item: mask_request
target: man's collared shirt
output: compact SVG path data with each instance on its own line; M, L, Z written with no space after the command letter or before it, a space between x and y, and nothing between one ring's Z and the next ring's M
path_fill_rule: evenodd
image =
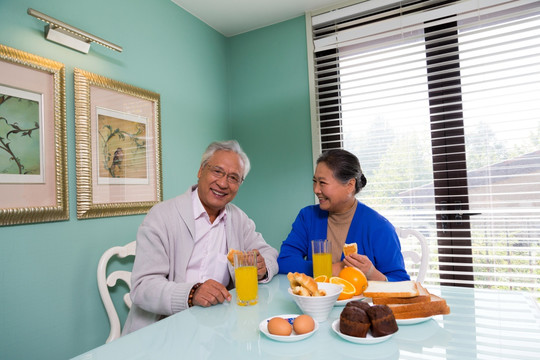
M225 286L229 285L230 277L228 269L226 233L226 218L227 214L224 208L212 224L210 219L199 198L197 187L192 192L192 200L195 222L194 249L187 268L186 277L186 282L203 282L209 279L213 279L219 282Z

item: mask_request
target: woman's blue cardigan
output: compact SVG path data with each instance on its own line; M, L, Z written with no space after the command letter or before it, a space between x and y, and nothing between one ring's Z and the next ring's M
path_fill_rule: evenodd
M359 202L353 218L347 236L346 243L356 242L358 247L358 253L368 256L376 268L387 277L388 281L396 281L409 280L410 276L406 272L399 239L393 226L388 220L374 210ZM327 239L328 212L320 209L319 204L303 208L299 213L286 240L282 243L278 259L279 273L298 272L313 276L311 246L311 240Z

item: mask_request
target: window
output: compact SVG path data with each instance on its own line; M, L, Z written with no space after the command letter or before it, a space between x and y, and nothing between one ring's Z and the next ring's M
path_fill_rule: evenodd
M451 285L526 290L540 298L540 100L540 3L533 1L418 0L414 1L368 1L312 16L312 61L313 97L316 110L314 121L314 158L326 149L343 148L357 154L369 183L358 198L385 216L395 225L419 230L428 239L431 251L430 266L425 282Z

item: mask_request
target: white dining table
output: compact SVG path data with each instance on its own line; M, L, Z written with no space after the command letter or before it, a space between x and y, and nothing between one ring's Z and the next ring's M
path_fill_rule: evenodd
M426 286L431 293L442 296L447 302L451 310L449 315L439 315L420 323L409 325L400 325L397 333L386 341L375 344L358 344L343 340L330 326L339 316L344 306L334 306L327 320L318 324L318 330L311 336L297 342L281 342L268 338L259 329L259 323L270 317L286 314L298 314L302 313L288 292L289 282L285 275L277 275L268 284L259 284L259 299L257 305L246 307L235 305L236 292L232 291L233 298L231 302L206 308L194 307L176 314L135 332L75 357L76 360L159 359L311 359L470 359L540 359L540 309L535 299L523 292L490 290L444 286Z

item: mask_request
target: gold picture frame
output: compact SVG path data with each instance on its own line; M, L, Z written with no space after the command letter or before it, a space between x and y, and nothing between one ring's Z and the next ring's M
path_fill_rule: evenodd
M160 95L156 93L75 68L74 73L77 180L77 218L82 219L146 213L152 206L162 200L162 189L160 117Z
M0 44L0 226L65 220L69 220L69 211L67 181L67 157L65 83L65 65L61 63Z

